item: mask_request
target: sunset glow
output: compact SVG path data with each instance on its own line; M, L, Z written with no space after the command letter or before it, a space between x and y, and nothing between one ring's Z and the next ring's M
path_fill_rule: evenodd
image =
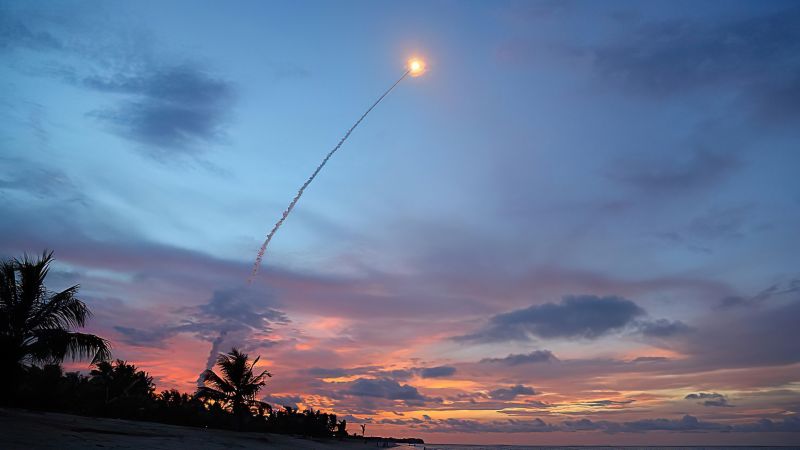
M7 1L0 10L0 114L0 256L7 260L54 250L44 292L71 289L90 311L85 328L71 317L63 321L110 342L112 358L129 362L153 378L153 396L169 388L196 395L220 355L236 348L259 360L254 367L272 374L253 398L277 407L314 408L346 421L348 433L419 438L434 443L549 445L797 445L800 441L800 135L800 5L796 2L634 2L266 2L46 2ZM64 372L93 370L88 360L65 358ZM18 366L35 373L30 354Z

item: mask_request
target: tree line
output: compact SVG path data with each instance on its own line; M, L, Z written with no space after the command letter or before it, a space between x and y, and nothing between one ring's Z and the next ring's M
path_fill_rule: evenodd
M218 357L215 367L218 371L206 370L201 377L203 385L190 395L173 389L157 392L151 376L134 365L118 359L112 362L110 343L103 338L74 330L83 327L91 313L86 304L77 297L78 284L56 293L47 289L44 282L53 259L52 252L46 252L40 257L3 260L0 265L0 383L7 388L0 398L0 405L55 411L93 416L152 421L180 425L291 434L315 437L348 437L346 420L338 421L335 414L321 412L310 408L303 411L287 406L276 408L255 398L271 375L266 369L259 372L254 368L259 358L253 359L236 348ZM64 372L61 364L65 358L91 360L93 369L86 375L76 372Z

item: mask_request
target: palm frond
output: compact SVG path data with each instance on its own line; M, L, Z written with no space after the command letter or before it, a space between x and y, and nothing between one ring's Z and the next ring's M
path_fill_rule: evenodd
M51 296L46 302L40 303L38 307L33 311L26 326L30 329L41 328L66 328L83 327L87 318L92 315L85 303L75 297L80 285L75 285Z
M230 402L230 396L227 394L218 390L204 386L200 386L196 392L194 396L202 400L213 400L216 402L222 403L224 404Z
M36 301L40 299L45 292L44 281L49 271L49 266L53 259L53 251L44 251L42 257L37 260L31 260L26 253L22 260L16 259L16 269L19 274L19 281L21 289L19 296L19 301L25 310L30 310Z
M201 380L205 383L209 383L217 388L220 392L230 393L235 391L235 388L227 381L220 377L214 372L211 370L205 370L201 376Z
M7 312L16 304L17 294L16 264L14 260L4 260L0 266L0 308Z
M26 353L31 355L32 359L38 362L45 362L60 361L69 356L73 360L85 358L91 360L93 364L99 361L103 361L111 357L110 344L106 340L91 334L72 332L61 329L41 329L32 331L35 340L27 345Z
M263 370L259 375L254 377L251 382L255 384L260 384L258 385L262 386L266 383L265 377L272 377L272 374L267 370Z

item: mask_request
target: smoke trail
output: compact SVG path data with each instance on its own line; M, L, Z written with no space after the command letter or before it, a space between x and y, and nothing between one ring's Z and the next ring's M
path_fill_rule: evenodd
M259 251L253 267L252 273L248 281L251 282L257 274L267 248L270 242L277 231L291 212L308 186L322 169L333 155L343 144L354 130L375 107L411 72L408 70L386 91L366 111L345 134L338 143L325 157L312 174L299 189L297 193L279 219L268 234Z
M212 345L207 361L206 366L206 370L211 370L214 366L216 364L216 360L220 352L223 343L228 333L228 330L224 329L220 331L219 336L212 341ZM205 372L204 370L199 376L197 382L198 387L202 387L204 384L203 379L203 375Z

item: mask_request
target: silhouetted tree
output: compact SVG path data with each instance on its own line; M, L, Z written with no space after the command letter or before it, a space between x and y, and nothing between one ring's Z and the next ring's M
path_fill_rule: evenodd
M339 439L342 439L348 437L348 433L346 429L347 425L347 424L346 420L341 420L343 421L338 422L337 428L335 434Z
M175 389L162 391L156 398L153 418L158 421L182 425L188 425L209 424L208 415L209 414L201 400L192 395L180 392Z
M113 364L103 361L96 364L96 368L90 372L89 384L102 392L102 405L100 409L107 415L122 417L136 417L142 409L147 407L151 402L155 400L153 380L146 372L139 370L133 365L117 359Z
M256 394L265 384L265 378L273 376L266 370L256 375L253 370L260 357L255 358L251 363L247 354L233 348L230 353L218 355L216 365L222 373L222 377L211 370L205 370L201 376L204 386L199 387L196 394L198 398L210 400L223 406L235 415L239 428L244 418L250 415L252 410L261 407L271 409L266 403L256 400Z
M95 335L71 331L75 328L83 327L86 320L91 314L86 305L76 297L80 285L75 285L60 292L48 291L44 284L52 260L52 252L45 252L39 260L32 260L26 255L21 259L4 260L0 265L0 372L10 383L12 390L16 390L21 375L25 367L30 365L59 363L69 356L74 360L82 357L91 358L93 363L110 358L110 348L107 341Z

